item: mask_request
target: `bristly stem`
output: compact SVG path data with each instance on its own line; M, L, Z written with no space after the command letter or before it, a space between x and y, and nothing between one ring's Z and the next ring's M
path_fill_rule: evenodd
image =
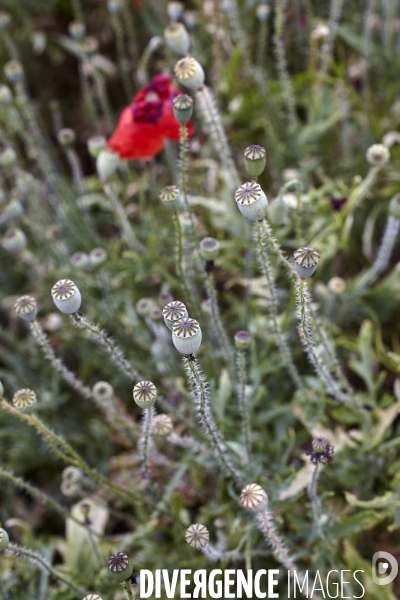
M189 381L193 397L195 401L198 421L204 429L206 436L225 471L237 485L241 486L241 480L234 467L228 455L222 435L215 422L211 412L209 398L209 387L206 378L198 364L197 359L193 360L185 356L183 360L184 367Z
M274 42L277 68L279 80L281 85L285 104L287 110L290 127L293 132L297 129L298 123L296 112L295 100L292 86L287 69L287 64L283 39L284 21L284 14L287 0L275 0Z
M193 293L190 288L191 282L188 281L188 277L185 270L183 255L183 239L182 228L178 213L174 211L173 215L175 227L176 241L176 271L183 289L185 295L185 299L189 304L193 315L198 316L197 304Z
M155 414L155 410L153 406L150 408L143 410L142 419L142 432L138 447L142 458L143 468L144 473L147 480L151 479L150 478L150 472L148 463L149 455L149 451L151 439L151 430L152 422L154 419Z
M125 240L129 247L133 250L144 252L145 248L138 240L129 221L124 209L118 197L114 192L111 185L109 183L103 182L103 189L109 201L116 219L119 223Z
M321 524L320 520L321 514L321 501L319 497L317 492L317 488L321 470L321 464L318 462L313 471L311 480L308 485L307 489L307 493L310 500L313 520L312 530L311 537L319 537L321 532Z
M67 159L69 163L74 183L80 195L84 194L86 190L85 182L81 163L77 153L73 148L68 148L66 152Z
M249 406L248 397L246 391L246 360L244 351L238 350L237 353L238 381L238 394L239 408L242 424L242 432L245 445L246 457L246 467L251 476L252 470L251 436L250 431Z
M128 596L128 600L136 600L136 596L133 594L131 585L129 581L126 581L122 583L122 586L124 590L125 590Z
M350 195L347 204L347 209L348 213L352 213L355 210L371 189L375 182L378 174L382 168L382 166L376 165L375 166L371 166L366 176L360 184Z
M124 40L124 32L119 14L113 14L111 17L112 26L114 30L115 36L118 63L123 85L127 99L130 101L133 96L133 85L127 69L130 63L130 61L127 55Z
M182 195L185 210L189 212L189 207L187 197L187 131L186 124L182 124L180 129L181 133L180 144L180 178L179 185Z

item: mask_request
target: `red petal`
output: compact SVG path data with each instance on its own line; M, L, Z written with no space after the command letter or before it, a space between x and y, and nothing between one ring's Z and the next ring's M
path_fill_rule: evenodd
M138 123L134 123L131 107L127 107L123 111L118 122L116 129L109 140L107 145L118 153L121 158L130 159L142 159L149 158L160 152L164 145L164 138L162 133L158 124L142 122Z

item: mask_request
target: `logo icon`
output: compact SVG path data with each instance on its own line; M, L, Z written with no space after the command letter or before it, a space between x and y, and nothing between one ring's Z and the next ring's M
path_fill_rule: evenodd
M398 565L397 561L394 556L387 552L383 551L379 551L373 555L372 562L372 577L374 582L378 585L386 585L392 582L396 577L398 573ZM389 568L390 566L390 572L388 575ZM388 574L385 576L383 575Z

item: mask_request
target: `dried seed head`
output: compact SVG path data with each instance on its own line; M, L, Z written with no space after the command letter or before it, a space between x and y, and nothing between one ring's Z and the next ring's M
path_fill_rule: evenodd
M175 322L172 327L172 341L177 350L183 354L187 355L194 354L200 347L202 339L202 334L200 326L196 320L186 317Z
M58 141L62 147L66 148L70 148L74 145L76 140L76 136L75 131L70 128L63 128L57 133L57 137Z
M400 194L395 194L392 198L389 205L389 214L393 217L397 219L400 219Z
M244 507L254 511L261 510L267 507L268 499L267 495L263 489L257 484L253 483L248 485L242 490L241 495L241 503Z
M205 75L202 67L194 57L187 56L180 59L176 64L174 68L174 73L180 84L185 86L192 90L196 90L202 87L204 83Z
M112 14L118 14L122 12L123 8L123 1L121 0L109 0L107 1L107 5L108 11Z
M8 251L13 252L19 252L23 251L26 247L27 241L26 237L22 230L15 228L9 228L6 232L2 239L1 243L2 247Z
M103 150L101 150L97 157L96 162L96 167L98 175L101 181L105 181L111 177L115 172L120 164L120 160L118 155L115 151L110 148L106 148Z
M185 94L180 94L174 98L173 103L173 108L176 119L182 124L186 124L192 116L193 110L193 99L189 96Z
M155 416L152 422L151 431L154 436L160 436L164 437L169 435L173 429L173 425L172 420L170 416L165 414L161 414Z
M64 468L62 472L62 481L77 483L82 480L83 474L83 472L78 468L74 466L69 466L65 468Z
M98 51L99 47L99 43L97 39L91 36L87 36L81 40L80 45L80 49L82 53L86 58L90 58L94 56Z
M93 386L92 390L95 397L100 403L106 403L112 401L114 394L114 390L112 386L108 382L104 381L99 381Z
M37 303L34 297L28 295L24 295L17 299L14 304L14 311L24 320L28 322L32 321L36 318L37 312Z
M171 185L172 186L167 186L162 189L159 195L159 197L165 206L169 209L173 211L179 211L182 206L182 201L180 191L177 186Z
M105 149L107 145L107 141L105 137L101 135L96 135L90 137L87 141L87 146L89 154L96 159L100 152Z
M155 385L150 381L145 380L139 382L134 386L133 391L133 397L136 404L140 407L144 409L150 408L155 404L157 397L157 389Z
M9 147L6 147L0 151L0 165L3 167L7 168L12 166L16 164L17 160L17 156L16 153L13 148Z
M63 482L62 480L60 487L61 493L67 497L73 497L78 495L81 491L81 489L79 485L75 482L68 480L64 480Z
M128 555L122 552L118 552L110 557L108 560L108 567L111 573L115 579L121 583L126 580L131 576L133 569L133 565Z
M7 85L1 84L0 85L0 106L7 107L5 106L10 106L13 102L13 97L12 93L10 89Z
M244 165L246 170L249 175L253 177L257 177L264 171L266 163L266 152L265 148L257 145L252 145L247 147L243 153L244 157Z
M216 259L218 257L220 248L220 244L218 240L212 237L206 237L201 240L200 245L200 253L203 259L207 261L211 261Z
M89 259L92 266L97 266L101 264L106 261L108 256L106 251L102 248L95 248L90 252L89 257Z
M17 391L14 395L12 399L12 403L14 407L22 413L27 414L33 413L36 408L37 400L35 392L33 390L26 388Z
M262 220L266 215L268 208L268 200L260 185L254 181L252 182L247 182L238 188L235 193L235 200L240 211L248 220L255 221Z
M345 291L346 287L346 283L344 279L340 277L334 277L329 280L328 285L328 289L335 294L341 294Z
M318 265L320 258L319 253L315 250L306 246L295 251L293 255L294 257L295 268L299 276L304 279L311 276L315 271Z
M169 18L173 21L178 21L180 18L184 9L184 5L182 2L176 1L172 1L167 3L167 13Z
M11 14L5 11L1 11L0 14L0 31L4 31L9 28L9 27L11 23Z
M387 147L382 144L374 144L368 148L366 155L367 160L370 165L374 166L378 166L382 167L389 161L390 157L390 153Z
M4 72L7 80L13 83L18 83L22 81L24 77L24 71L21 63L17 60L8 61L4 67Z
M237 332L236 333L234 337L235 345L235 347L239 350L245 350L250 346L251 340L251 334L246 331L242 330Z
M68 26L68 30L70 37L76 40L81 40L86 34L86 27L84 23L80 21L77 20L71 21Z
M0 551L4 551L7 546L9 542L9 537L7 531L2 528L0 528Z
M186 531L185 535L185 539L188 544L194 548L199 549L206 545L209 541L209 534L208 530L204 525L200 524L192 524Z
M175 53L180 55L184 55L188 53L190 46L190 37L185 27L182 23L175 22L171 22L164 31L164 39L167 46Z
M182 302L178 301L172 301L166 305L162 311L162 315L165 323L170 330L172 330L173 324L178 321L188 316L187 308Z
M84 269L88 267L90 263L90 261L89 257L86 253L82 252L75 252L70 258L70 263L75 267L79 269Z
M51 294L54 302L57 308L64 314L72 314L77 312L81 305L81 295L78 288L74 282L68 279L61 279L52 287Z

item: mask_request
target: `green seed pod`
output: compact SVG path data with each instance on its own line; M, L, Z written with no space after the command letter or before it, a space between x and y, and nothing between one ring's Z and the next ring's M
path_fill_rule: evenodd
M299 249L294 252L294 260L295 268L299 276L304 279L311 276L315 271L318 265L320 257L319 253L315 250L308 247L304 247Z
M133 565L128 555L122 552L118 552L110 557L108 560L108 567L114 579L121 583L127 580L132 574L133 569Z
M268 200L260 185L255 182L247 182L239 187L236 191L234 196L238 207L243 216L252 221L258 221L264 218L268 209Z
M7 531L2 528L0 528L0 552L4 550L7 546L9 542L9 537Z
M102 599L98 594L92 593L94 594L90 594L84 597L83 600L102 600Z
M150 310L148 315L152 321L160 321L162 317L162 313L161 309L157 304L153 303L153 305Z
M103 263L107 260L108 256L106 251L102 248L95 248L90 252L89 256L90 264L93 266L97 266Z
M397 219L400 219L400 194L395 194L392 198L389 204L389 214L393 217Z
M99 43L97 39L91 36L85 36L80 43L80 49L85 58L89 59L93 57L98 51L99 47Z
M162 189L159 195L159 197L165 206L170 210L175 212L179 211L182 207L182 200L180 191L178 187L171 185L172 186L167 186Z
M8 12L4 11L0 11L0 31L4 31L8 29L11 23L11 16Z
M184 5L182 2L176 1L172 1L167 3L167 13L169 18L173 21L178 21L180 18L184 9Z
M86 34L86 27L84 23L80 21L75 20L71 22L70 22L68 26L68 30L70 37L74 39L75 40L81 40Z
M266 152L265 148L257 145L252 145L247 147L243 153L244 157L244 165L246 170L249 175L253 177L257 177L264 171L266 163Z
M100 152L105 149L107 145L107 141L105 136L100 135L96 135L90 137L87 141L87 146L89 154L96 159Z
M366 155L367 160L370 165L374 166L378 166L382 167L389 161L390 157L390 153L387 147L382 144L374 144L368 148Z
M23 231L17 228L8 229L2 239L1 244L3 248L10 252L20 252L25 249L27 244L27 240L25 235Z
M13 97L12 93L10 89L7 85L1 84L0 85L0 106L6 107L10 106L13 102Z
M149 316L150 312L153 307L155 303L154 302L151 298L141 298L136 304L136 310L138 315L144 317L145 317Z
M171 301L166 305L162 311L162 315L165 323L168 328L172 331L173 326L175 322L179 321L179 320L188 316L187 308L182 302L178 301Z
M18 83L22 81L24 77L24 71L21 63L17 60L8 61L4 67L4 72L7 80L13 83Z
M76 139L76 135L74 131L70 128L62 128L57 134L57 139L61 146L68 149L74 146Z
M96 167L98 175L101 181L105 181L111 177L116 171L120 163L119 155L110 148L106 148L99 153L96 160Z
M202 339L202 332L199 323L194 319L186 317L174 322L172 329L172 341L177 350L183 354L188 355L194 354L200 347Z
M107 3L107 7L110 14L119 14L122 12L123 8L123 1L121 0L108 0Z
M61 279L52 288L51 293L54 303L61 312L68 315L76 313L79 309L81 305L81 295L79 290L75 283L68 279Z
M157 398L157 389L155 385L150 381L139 381L133 389L133 397L136 404L143 409L148 409L152 407L155 403Z
M242 490L241 495L241 505L248 509L256 512L262 510L266 508L268 504L268 499L267 495L263 489L257 484L253 483L248 485Z
M190 46L190 37L185 27L182 23L175 22L171 22L164 31L164 39L167 46L174 52L179 55L185 55L188 53Z
M17 299L14 304L14 311L24 320L28 322L32 321L36 318L37 314L37 303L34 297L28 295L24 295Z
M238 350L242 351L248 349L250 345L251 341L251 334L246 331L242 330L237 332L236 333L234 337L235 346Z
M0 165L3 167L7 168L12 166L16 164L17 158L17 157L16 153L13 148L9 147L6 148L0 151Z
M269 5L265 3L260 3L256 8L256 13L257 19L261 22L262 22L267 20L270 13L270 9Z
M83 472L78 468L74 466L68 466L63 469L62 474L62 480L74 483L76 483L80 482L83 478Z
M93 386L92 391L96 399L101 403L107 403L112 401L114 394L114 390L112 386L108 382L104 381L99 381Z
M156 436L165 437L171 433L173 429L173 425L172 420L170 416L165 414L155 415L151 425L151 429L152 435Z
M187 123L191 117L193 112L193 99L189 96L185 94L180 94L174 98L173 102L173 106L174 114L177 120L183 125Z
M174 73L179 83L190 89L195 90L199 89L203 86L205 78L204 70L198 61L192 57L187 56L180 59L176 64L174 68Z
M200 549L204 546L209 542L209 534L208 529L203 525L198 523L190 525L186 531L185 536L185 541L191 546L196 549Z
M86 253L82 252L76 252L70 257L69 262L75 267L79 269L85 269L89 266L90 262L89 256Z
M24 414L30 414L34 412L36 408L37 400L35 392L33 390L26 388L17 391L14 395L12 399L12 403L15 408Z
M218 257L220 249L220 244L218 240L212 237L206 237L201 240L200 245L200 254L203 259L207 261L213 261Z

